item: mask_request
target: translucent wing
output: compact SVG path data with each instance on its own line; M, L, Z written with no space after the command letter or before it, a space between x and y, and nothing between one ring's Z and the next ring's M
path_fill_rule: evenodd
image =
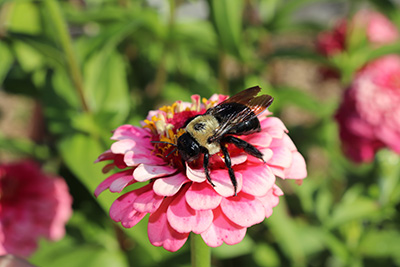
M211 142L218 140L223 137L223 135L227 133L234 127L239 123L253 119L255 117L261 113L272 103L273 99L270 95L264 95L256 96L262 88L257 86L245 90L227 99L219 104L215 107L208 110L205 114L210 114L221 119L219 127L216 130L214 134L210 139ZM239 110L235 110L235 112L227 112L227 108L229 107L228 103L236 103L240 104L241 108Z

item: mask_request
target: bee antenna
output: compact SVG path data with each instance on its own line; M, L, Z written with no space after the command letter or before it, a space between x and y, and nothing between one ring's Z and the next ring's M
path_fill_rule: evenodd
M176 149L178 148L175 148L169 152L165 157L167 158L173 153L178 150Z
M172 146L177 147L177 145L169 142L163 141L151 141L151 143L160 143L172 145Z

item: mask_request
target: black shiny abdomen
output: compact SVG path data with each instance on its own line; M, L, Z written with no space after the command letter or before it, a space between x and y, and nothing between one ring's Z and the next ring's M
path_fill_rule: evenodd
M223 122L228 121L237 114L238 114L244 110L248 110L250 114L253 113L254 115L253 119L243 121L238 123L231 128L226 134L247 135L256 132L260 131L261 127L260 128L260 123L257 117L254 113L250 108L242 104L236 103L226 103L224 104L220 104L219 111L215 115L214 113L215 118L219 121L219 123Z

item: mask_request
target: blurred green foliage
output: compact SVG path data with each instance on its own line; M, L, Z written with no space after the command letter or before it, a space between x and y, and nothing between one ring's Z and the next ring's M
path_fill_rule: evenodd
M304 90L298 82L303 74L290 73L287 83L275 77L279 62L286 62L285 67L305 61L315 65L326 64L326 60L315 53L312 44L318 32L330 26L328 19L312 20L303 12L317 5L322 11L336 5L352 12L367 2L299 0L210 0L206 1L84 0L57 1L53 0L2 0L0 4L0 80L2 89L11 94L25 94L41 104L47 132L36 141L0 135L0 148L4 151L35 158L67 179L74 201L74 214L67 227L67 237L56 243L42 242L30 261L37 266L190 266L189 241L179 252L171 253L151 245L147 237L146 220L131 229L123 229L108 218L108 210L116 194L103 193L96 201L92 192L106 176L101 171L102 166L93 164L98 155L110 147L110 131L125 123L138 124L150 110L178 100L189 101L192 93L207 97L214 93L232 94L251 86L260 85L264 92L275 97L271 110L287 124L291 136L308 163L309 176L300 187L289 181L279 183L285 193L272 216L263 223L250 228L243 242L234 246L224 245L212 250L214 266L400 266L400 169L399 158L388 151L379 152L374 163L356 166L342 156L336 125L332 117L339 102L341 92L329 92L322 86L314 83L315 90ZM398 52L399 46L381 48L372 52L363 50L348 58L336 59L335 66L350 80L354 70L367 60L365 55L371 58L390 52ZM400 22L397 6L390 0L369 2L390 17L394 23ZM327 94L332 97L319 97Z

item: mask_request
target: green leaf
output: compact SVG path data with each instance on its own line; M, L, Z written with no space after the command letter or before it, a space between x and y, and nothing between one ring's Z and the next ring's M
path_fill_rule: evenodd
M23 70L28 73L38 69L42 67L44 63L44 59L40 53L33 48L28 44L24 42L21 42L17 41L19 42L14 42L13 47L13 49L15 52L16 57Z
M254 261L256 262L258 266L267 267L269 267L282 266L280 260L280 259L277 253L272 247L265 243L259 243L255 248L253 254Z
M281 196L279 205L274 208L272 216L265 220L265 224L270 228L278 244L282 251L294 265L301 266L306 265L306 257L303 240L299 236L297 227L292 217L288 214L287 210L287 206L283 198Z
M114 51L110 50L106 50L98 53L89 59L84 68L85 80L85 91L86 97L89 101L89 105L94 112L100 113L112 114L114 118L110 118L113 123L112 128L115 128L125 121L130 109L130 99L125 67L125 63L121 55Z
M299 22L295 23L293 21L294 13L308 4L319 0L295 0L291 1L280 1L279 6L276 10L273 18L267 27L276 33L295 28L299 26Z
M85 214L79 210L75 210L67 225L67 234L63 239L57 242L41 241L38 251L34 254L30 261L38 266L103 266L104 263L108 266L128 266L127 259L120 247L119 242L115 235L115 230L111 224L105 224L107 227L90 218Z
M331 217L326 226L329 228L334 228L355 220L360 220L378 216L380 209L379 205L376 201L360 196L356 196L356 198L349 200L345 200L335 206Z
M277 87L273 95L276 100L274 105L278 105L281 106L287 104L291 104L310 112L315 116L322 118L331 118L331 117L337 106L337 104L335 101L327 102L322 103L316 99L311 95L298 89L289 87L284 87L280 86L282 87Z
M105 179L105 175L101 172L102 164L94 164L94 162L98 156L105 151L99 140L97 140L93 137L83 134L77 133L73 135L65 137L59 142L58 149L64 161L70 169L85 186L89 192L93 192L100 183ZM99 202L104 209L104 210L108 210L115 196L106 195L107 198L103 197L98 199Z
M345 263L347 263L349 259L351 254L349 250L345 244L339 239L329 231L324 231L324 233L322 237L325 241L326 246L327 246L336 259L337 260L342 264L338 266L345 266Z
M71 122L75 117L80 115L79 110L79 102L77 94L67 74L63 71L59 70L50 75L46 79L47 82L41 95L41 99L44 106L44 114L47 121L50 132L54 134L61 134L63 135L68 134L74 131L71 127Z
M88 244L82 245L78 245L64 237L65 242L61 243L61 242L49 244L45 247L41 243L42 247L37 254L30 261L37 266L46 267L57 266L61 267L78 266L96 267L101 266L125 267L129 266L123 253L117 250L107 250L100 246Z
M10 69L14 59L9 48L4 42L0 42L0 84L2 84L7 74Z
M243 0L224 0L214 1L208 0L210 8L212 20L218 36L221 45L224 51L238 58L242 58L241 51L241 44L242 22L242 16L244 4Z
M324 250L325 248L325 244L323 236L324 232L323 233L323 228L318 226L312 226L308 224L301 222L297 222L296 225L297 230L296 230L300 240L302 240L304 253L307 255L314 255Z
M25 34L14 32L8 32L9 39L14 43L15 43L17 56L22 65L26 71L31 71L45 63L52 67L59 68L64 68L65 65L64 56L61 50L58 49L56 45L49 39L45 36L39 35L33 35ZM27 51L19 51L22 49ZM32 62L28 61L35 60Z
M31 1L14 1L13 5L11 18L8 25L8 30L12 31L16 31L24 33L37 34L41 31L40 14L39 15L38 5Z
M317 198L315 202L316 208L315 212L318 217L320 221L325 222L326 220L330 220L330 213L333 206L333 197L331 191L327 188L325 187L323 188L317 192Z
M4 149L8 152L14 152L20 156L27 157L31 157L42 160L48 159L50 152L48 147L36 144L29 139L19 138L5 138L0 132L0 149Z
M94 164L94 160L104 151L99 141L89 135L81 134L76 134L62 139L58 146L61 155L67 165L71 170L85 186L89 192L93 192L98 185L110 175L102 173L101 170L104 164L98 163ZM166 255L166 251L161 248L157 248L151 245L148 239L147 232L147 219L144 219L132 229L121 228L126 234L133 238L142 248L144 253L154 261L160 261ZM107 214L113 201L120 195L116 194L110 194L110 192L103 192L97 199L100 205Z
M217 258L222 259L226 259L233 258L241 256L248 254L250 254L255 247L255 245L253 241L250 237L246 236L245 236L243 240L239 243L235 245L227 245L224 243L220 246L212 249L212 255L215 255Z
M373 229L367 232L366 232L362 239L358 248L359 252L367 257L394 257L394 258L398 257L398 253L400 250L400 233L395 230L381 230Z

